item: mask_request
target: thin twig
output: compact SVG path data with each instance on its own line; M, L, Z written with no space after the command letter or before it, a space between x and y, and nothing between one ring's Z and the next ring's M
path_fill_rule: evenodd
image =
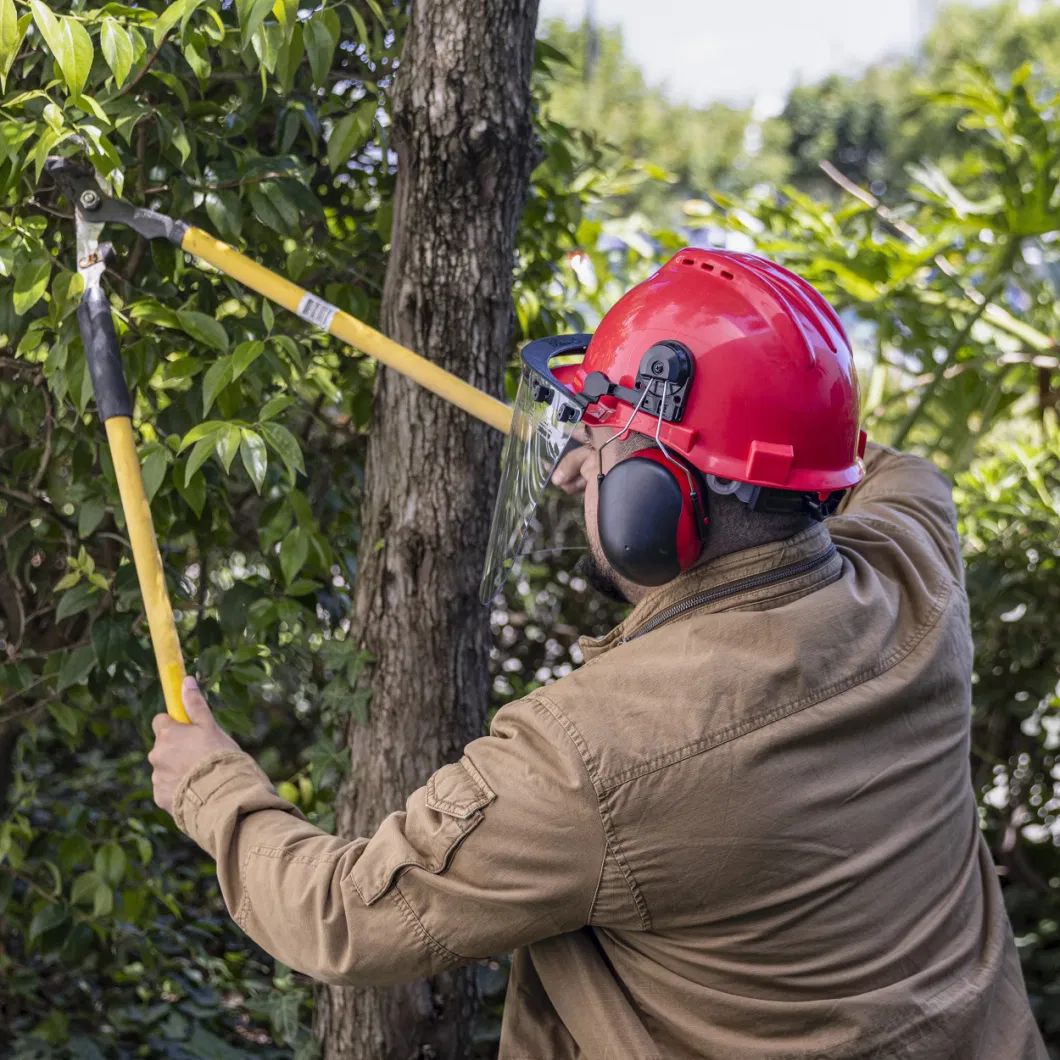
M267 173L258 177L211 184L190 184L191 189L199 191L224 190L254 185L275 179L296 179L296 174L291 171L280 171ZM146 196L171 191L172 185L164 184L143 189L142 195Z
M207 555L205 551L200 555L200 569L199 582L197 590L197 597L198 615L194 632L197 636L205 613L205 607L208 584L208 570Z
M12 358L0 356L0 365L22 372L40 372L40 366L38 363Z
M1000 257L985 296L981 296L974 312L969 316L961 330L950 343L917 402L902 421L891 443L896 448L900 448L941 382L950 363L967 341L973 329L1004 285L1019 249L1019 240L1014 239L1005 248Z
M144 198L146 159L146 143L147 125L146 121L140 121L137 126L137 157L138 161L137 182L137 191L141 202ZM125 265L120 274L127 284L136 273L148 242L142 235L138 235L136 243ZM127 301L128 289L125 300Z
M119 98L131 91L149 71L168 39L168 32L158 44L134 79L122 88L109 102Z
M43 478L51 459L52 449L53 421L53 407L47 384L43 382L42 374L40 380L46 408L45 419L45 440L44 451L39 465L31 484L31 492L37 491Z
M35 197L31 197L27 202L27 205L40 210L55 217L65 220L74 220L75 216L72 212L69 213L47 206Z
M843 190L868 206L897 231L918 246L927 246L927 241L915 228L892 211L868 191L862 188L843 174L830 162L826 160L819 163L819 168L835 183ZM940 268L952 275L952 266L943 260L937 262Z

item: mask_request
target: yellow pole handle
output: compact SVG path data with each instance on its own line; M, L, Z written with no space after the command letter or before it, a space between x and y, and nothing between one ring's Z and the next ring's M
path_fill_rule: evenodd
M508 406L404 347L352 316L265 268L200 229L189 227L183 237L181 248L197 256L243 284L400 373L480 420L506 434L511 430L512 411Z
M144 486L130 418L115 415L104 422L113 460L137 573L168 714L178 721L187 723L189 719L183 706L181 685L186 674L149 505Z

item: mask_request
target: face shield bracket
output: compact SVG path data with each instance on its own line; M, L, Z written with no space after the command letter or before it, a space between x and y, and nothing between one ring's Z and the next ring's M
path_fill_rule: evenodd
M694 373L694 361L688 349L677 340L666 340L652 346L643 356L639 365L634 390L611 382L603 372L593 372L587 376L580 395L588 404L598 401L605 396L615 397L665 422L679 423L684 413L688 393Z

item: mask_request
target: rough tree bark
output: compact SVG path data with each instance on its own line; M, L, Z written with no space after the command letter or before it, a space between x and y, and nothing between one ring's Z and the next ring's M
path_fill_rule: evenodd
M349 727L353 771L339 798L338 830L347 837L370 835L436 768L459 757L465 743L483 733L488 700L488 614L476 598L497 481L501 438L497 433L389 371L382 371L374 395L355 605L356 626L364 647L375 655L370 721ZM538 0L415 0L391 105L392 141L399 160L391 248L382 305L383 331L487 392L500 395L514 319L511 292L516 228L527 192L534 151L530 88ZM460 970L398 988L321 990L315 1027L327 1060L404 1060L469 1056L476 994L472 970Z

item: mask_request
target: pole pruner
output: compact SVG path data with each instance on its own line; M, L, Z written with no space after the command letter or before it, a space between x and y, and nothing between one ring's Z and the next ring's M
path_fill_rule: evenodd
M365 353L503 433L511 429L512 409L341 310L267 269L202 230L152 210L135 207L110 196L93 171L69 159L51 159L45 169L75 209L77 266L85 284L77 315L100 419L104 424L111 452L167 711L177 721L188 722L180 692L185 670L132 429L132 402L124 372L110 306L101 285L111 245L99 241L106 223L125 225L147 239L165 239L322 330Z

